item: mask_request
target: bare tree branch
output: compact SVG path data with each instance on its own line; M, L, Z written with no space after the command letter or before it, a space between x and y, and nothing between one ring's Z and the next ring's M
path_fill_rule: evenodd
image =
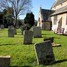
M3 9L8 9L6 8L11 7L13 9L15 18L17 21L18 16L19 16L25 13L30 9L31 5L31 0L0 0L0 8Z

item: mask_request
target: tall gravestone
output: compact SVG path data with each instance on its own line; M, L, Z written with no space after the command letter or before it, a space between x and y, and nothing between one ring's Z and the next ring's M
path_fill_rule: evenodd
M16 27L15 29L13 25L10 26L8 26L8 30L9 29L13 28L14 30L14 34L18 34L17 33Z
M33 27L33 36L36 38L42 37L41 32L41 28L39 27L35 27L37 26Z
M32 44L33 36L33 32L28 30L24 30L26 31L23 31L23 37L24 35L23 39L23 43L26 44Z
M0 67L9 67L10 65L10 56L0 56Z
M35 44L35 48L37 60L38 64L48 65L53 63L55 60L52 47L51 42L50 40L46 41L45 41L41 43Z
M14 28L8 28L8 37L14 37L15 32Z

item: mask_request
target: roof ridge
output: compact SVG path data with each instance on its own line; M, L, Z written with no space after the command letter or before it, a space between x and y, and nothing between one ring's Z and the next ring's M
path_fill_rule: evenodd
M53 4L52 8L58 5L67 1L67 0L55 0L54 4Z

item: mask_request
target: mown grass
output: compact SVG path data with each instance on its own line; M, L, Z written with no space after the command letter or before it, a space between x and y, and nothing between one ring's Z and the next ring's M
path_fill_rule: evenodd
M17 31L17 36L16 34L14 38L12 37L13 38L9 37L8 36L8 30L6 29L2 29L4 30L0 30L0 55L10 55L11 57L11 61L10 66L17 66L21 67L19 66L26 67L24 66L29 67L67 67L67 36L59 35L55 34L51 31L42 31L42 38L33 38L33 44L28 45L30 44L24 45L23 42L23 35L22 37L20 29L18 30ZM54 42L57 43L61 44L61 47L53 47L54 54L55 56L55 60L59 62L58 63L51 65L46 66L44 65L38 65L37 62L35 54L34 45L36 43L42 42L44 38L48 37L52 37L53 35L54 39L55 37Z

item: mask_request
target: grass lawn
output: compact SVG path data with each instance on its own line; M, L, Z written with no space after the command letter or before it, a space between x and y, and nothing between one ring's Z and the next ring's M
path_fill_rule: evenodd
M11 61L10 66L16 66L21 67L19 66L26 67L67 67L67 52L66 54L67 50L67 36L59 35L55 34L51 31L42 31L42 38L34 38L33 40L33 44L28 45L24 45L23 42L23 36L21 35L21 31L19 30L17 30L17 36L16 34L14 38L12 37L13 38L9 37L8 36L8 30L6 29L3 30L0 30L0 55L4 55L2 56L6 55L10 55L11 57ZM36 56L35 55L34 44L37 43L42 42L44 38L49 37L51 37L52 35L55 39L54 40L55 43L57 43L61 44L61 47L53 47L54 54L55 56L55 60L57 61L61 61L63 62L59 62L55 64L46 66L40 65L37 64Z

